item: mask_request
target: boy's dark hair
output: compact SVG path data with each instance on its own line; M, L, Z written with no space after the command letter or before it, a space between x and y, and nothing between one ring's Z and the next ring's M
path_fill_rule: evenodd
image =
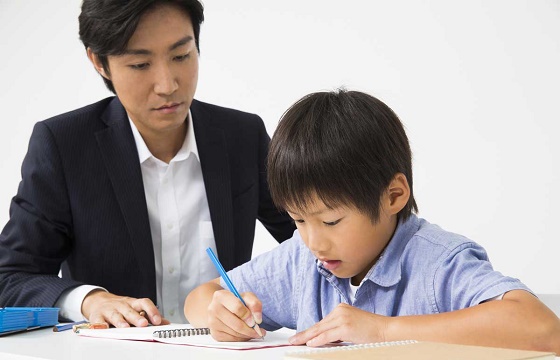
M145 12L163 4L175 4L185 11L190 17L192 23L197 49L200 53L199 41L200 26L204 20L203 5L197 0L83 0L79 21L79 36L85 47L90 48L99 58L105 72L109 74L107 55L119 55L123 53L129 40L135 31L141 17ZM102 77L107 87L111 92L116 93L112 81Z
M409 142L402 124L396 114L384 103L372 96L356 91L342 91L312 93L299 100L284 113L271 141L268 159L268 182L273 200L278 207L297 211L306 209L314 194L330 208L341 205L353 206L366 215L375 223L379 220L381 197L396 173L404 173L410 186L410 199L398 215L400 219L407 219L417 208L412 189L412 157Z

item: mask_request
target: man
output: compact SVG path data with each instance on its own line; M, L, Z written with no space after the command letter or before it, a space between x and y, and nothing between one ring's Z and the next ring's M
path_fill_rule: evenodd
M263 121L257 116L192 100L197 86L200 24L203 20L203 7L197 0L112 0L108 1L84 0L80 17L80 37L86 48L88 57L115 96L39 123L35 126L22 167L22 181L10 207L10 219L0 236L0 306L58 306L64 319L104 322L121 327L186 321L180 309L184 298L194 286L218 276L203 249L213 246L225 268L230 269L250 259L257 217L279 242L290 237L294 229L293 222L272 205L266 181L265 164L269 140ZM62 279L57 276L62 264Z

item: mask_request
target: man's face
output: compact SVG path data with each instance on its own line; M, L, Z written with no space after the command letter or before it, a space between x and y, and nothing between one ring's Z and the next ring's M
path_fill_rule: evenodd
M127 45L126 52L122 55L108 57L110 77L118 96L131 119L143 136L160 136L175 131L183 125L195 93L198 76L198 56L192 23L189 16L180 9L172 5L163 5L151 10L142 16L136 30Z

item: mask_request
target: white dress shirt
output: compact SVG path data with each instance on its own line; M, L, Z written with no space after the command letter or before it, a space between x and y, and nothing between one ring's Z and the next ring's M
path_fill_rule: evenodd
M192 116L190 112L187 118L188 133L180 150L168 164L153 156L133 122L129 120L138 152L142 175L149 218L154 253L157 293L157 304L162 315L173 323L183 323L187 322L183 312L184 301L189 292L202 283L220 276L204 250L209 247L216 251L215 242L196 141L193 129ZM61 307L61 315L74 321L83 319L81 312L81 303L87 294L96 287L85 285L65 292L54 306Z

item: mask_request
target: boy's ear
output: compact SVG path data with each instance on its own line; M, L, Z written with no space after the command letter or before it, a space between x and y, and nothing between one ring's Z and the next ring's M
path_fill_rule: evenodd
M109 76L105 71L101 62L96 54L88 47L87 50L87 56L91 62L98 73L105 78L109 80L110 80Z
M386 196L386 200L384 206L386 212L391 215L395 215L403 209L406 205L410 197L410 188L407 179L405 175L401 173L397 173L392 180L390 184L387 189Z

